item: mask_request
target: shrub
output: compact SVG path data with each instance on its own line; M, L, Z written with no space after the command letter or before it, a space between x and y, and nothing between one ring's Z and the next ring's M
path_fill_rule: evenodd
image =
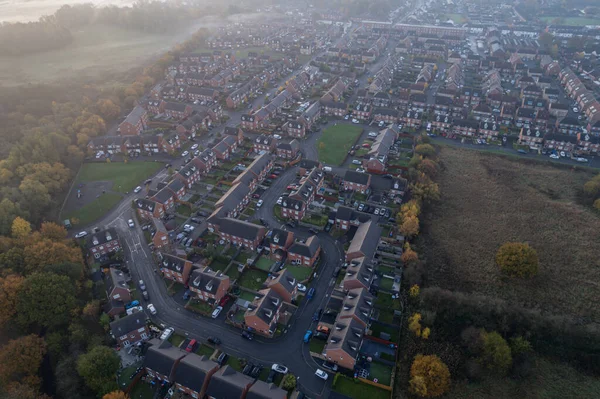
M497 252L496 257L496 263L500 268L502 272L512 277L532 277L538 273L539 261L537 252L526 243L520 243L510 242L502 245Z

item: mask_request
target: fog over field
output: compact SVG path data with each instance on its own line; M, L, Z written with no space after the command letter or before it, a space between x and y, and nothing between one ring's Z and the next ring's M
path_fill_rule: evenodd
M52 14L63 5L67 4L72 5L82 3L92 3L96 5L110 5L127 6L133 4L136 0L87 0L83 1L79 0L33 0L29 1L25 0L0 0L0 22L26 22L38 20L40 16Z

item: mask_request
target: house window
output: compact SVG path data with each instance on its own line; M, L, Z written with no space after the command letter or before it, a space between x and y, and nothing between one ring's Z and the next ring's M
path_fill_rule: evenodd
M145 339L149 338L148 337L146 333L142 333L141 336L141 338L145 340Z
M122 340L122 344L125 346L129 346L130 344L131 343L127 340L123 341Z

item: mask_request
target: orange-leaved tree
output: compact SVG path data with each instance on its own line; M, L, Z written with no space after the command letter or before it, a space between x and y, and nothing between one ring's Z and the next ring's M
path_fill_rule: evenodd
M436 355L428 355L426 356L419 354L415 358L411 367L410 374L410 390L415 394L422 397L435 397L443 395L450 387L451 378L449 370L445 363Z

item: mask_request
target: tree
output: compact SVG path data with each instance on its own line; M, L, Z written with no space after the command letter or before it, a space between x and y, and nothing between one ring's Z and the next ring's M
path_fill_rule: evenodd
M598 175L593 178L584 184L584 187L583 187L585 195L593 199L599 196L600 196L600 175Z
M34 325L40 327L55 327L67 324L71 317L71 312L76 305L75 293L75 289L68 277L47 273L34 273L25 279L19 293L17 301L17 319L22 325L29 326Z
M510 344L511 354L514 356L521 355L519 354L532 352L532 348L530 342L521 336L516 336L518 337L515 337L510 340Z
M411 332L417 337L421 337L422 327L420 322L422 318L422 315L419 313L414 313L408 320L409 324L408 327Z
M9 274L12 273L22 273L24 270L24 252L22 248L14 246L4 253L0 254L0 265L2 268L2 272Z
M596 200L595 199L593 206L596 210L600 211L600 198Z
M412 237L418 235L419 231L419 220L417 217L411 216L412 217L405 218L402 223L399 227L400 232L405 236L408 237Z
M440 396L449 390L451 378L450 373L446 364L442 362L438 356L434 355L428 355L426 356L419 354L415 358L411 367L410 374L410 390L415 394L422 397L435 397Z
M509 242L502 245L497 252L496 257L496 263L500 268L502 272L511 277L532 277L538 273L538 264L539 262L537 252L526 243Z
M484 332L482 336L483 342L481 361L488 369L493 370L503 375L507 372L512 364L512 359L511 350L505 339L496 331L490 333Z
M49 222L44 222L41 226L39 231L43 237L53 241L60 241L65 239L67 235L67 232L64 226L55 223Z
M114 377L120 366L120 360L118 356L112 349L105 346L96 346L87 353L80 356L77 361L77 371L84 380L87 386L100 395L108 393L118 389Z
M16 217L12 223L11 230L11 234L13 238L19 239L23 239L30 235L32 230L29 222L24 219L20 217Z
M430 159L423 159L419 164L417 167L417 170L423 173L429 177L432 178L436 176L438 171L438 164L434 161Z
M554 42L554 37L551 33L547 32L542 32L544 33L541 33L538 40L543 47L547 49L551 47Z
M18 275L12 274L5 277L0 277L0 309L3 309L0 313L0 326L2 326L16 314L16 306L18 295L23 283L24 278Z
M122 391L121 390L117 390L104 395L102 398L103 399L129 399L129 396ZM285 382L285 377L284 380Z
M419 216L421 211L420 206L420 205L417 200L413 199L411 199L411 200L401 205L401 207L400 212L403 217L415 216L415 217Z
M406 264L412 262L418 261L418 254L411 248L409 243L407 243L401 257L402 262Z
M434 147L430 144L420 144L415 147L415 153L425 157L432 157L436 154Z
M112 121L119 117L121 110L119 106L109 99L101 99L96 102L96 111L104 120L108 121Z
M13 382L23 383L32 387L37 387L39 383L38 371L46 351L46 347L43 339L35 335L27 335L10 341L0 349L0 382L5 386Z
M283 379L282 382L282 388L289 391L295 389L296 387L297 382L296 378L297 377L292 374L286 374Z
M83 261L81 251L78 247L68 245L64 242L57 242L46 239L39 240L24 248L24 258L26 271L29 272L42 271L45 265L58 264L67 262L83 264Z
M100 301L96 300L87 303L84 307L82 312L83 316L91 320L96 320L99 314L100 310Z
M413 197L418 199L424 202L428 202L439 201L440 197L440 193L438 184L430 180L425 180L410 185L410 187Z

